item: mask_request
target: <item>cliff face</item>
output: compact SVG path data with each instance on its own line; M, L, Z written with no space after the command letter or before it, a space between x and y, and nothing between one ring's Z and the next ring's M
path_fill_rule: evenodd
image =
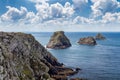
M71 46L71 44L69 40L65 35L63 31L56 31L58 32L54 32L53 35L52 35L50 40L48 44L47 43L47 48L60 49L62 49L67 48Z
M10 33L0 32L0 79L3 80L48 80L52 80L54 79L50 77L54 75L58 75L58 72L60 72L57 67L61 68L66 70L67 69L61 66L63 65L59 63L56 58L49 53L42 45L35 40L33 36L29 34L19 33ZM67 70L72 72L74 70L69 69ZM53 77L56 78L55 76ZM65 77L67 77L66 75Z

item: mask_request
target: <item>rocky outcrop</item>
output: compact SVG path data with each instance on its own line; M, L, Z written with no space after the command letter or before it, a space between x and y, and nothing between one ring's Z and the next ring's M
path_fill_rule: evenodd
M17 33L12 33L0 32L0 80L55 80L62 80L67 79L67 76L73 74L77 72L78 71L73 71L72 69L64 67L63 64L59 63L56 58L49 53L39 42L35 40L35 39L31 34Z
M48 44L47 43L47 48L58 49L62 49L67 48L71 46L71 44L69 40L65 35L63 31L57 31L56 33L55 31L53 35L52 35L50 40Z
M92 37L87 37L83 38L79 38L81 39L77 42L80 44L85 45L96 45L97 44L95 39Z
M107 39L100 33L98 33L95 38L97 40L102 40Z

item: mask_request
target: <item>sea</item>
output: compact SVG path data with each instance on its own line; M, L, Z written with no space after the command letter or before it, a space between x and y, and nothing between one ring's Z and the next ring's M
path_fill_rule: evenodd
M120 32L104 32L100 33L103 34L106 38L106 40L97 40L97 45L94 46L80 45L76 42L81 38L84 37L92 36L95 37L97 33L98 32L65 32L65 34L69 39L72 45L72 46L66 49L61 49L57 50L51 49L46 49L50 52L57 58L59 62L63 63L67 66L73 68L74 68L78 67L82 69L76 74L72 76L68 77L69 78L84 78L88 80L120 80ZM31 32L31 33L36 39L38 41L44 46L49 42L50 38L51 37L53 33L51 32Z

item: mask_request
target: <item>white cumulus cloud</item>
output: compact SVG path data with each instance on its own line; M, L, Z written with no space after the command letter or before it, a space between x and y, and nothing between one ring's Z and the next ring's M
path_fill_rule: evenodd
M49 20L52 20L60 18L69 18L74 14L74 10L72 6L69 2L66 2L65 5L61 5L60 3L55 3L50 5L50 4L46 2L44 3L36 3L35 7L37 12L36 13L34 12L30 12L24 7L20 7L20 9L13 7L7 6L8 10L6 13L5 13L0 17L1 21L6 22L17 22L21 21L27 23L42 23Z
M52 4L50 7L50 15L53 17L59 17L57 18L62 17L71 17L71 14L72 16L74 12L73 8L69 2L66 2L64 6L63 7L60 3Z
M80 7L82 5L86 5L88 2L88 0L73 0L73 4L72 4L69 2L67 2L63 5L59 3L49 4L47 1L49 0L37 0L35 5L36 11L37 12L30 12L24 7L20 7L20 9L13 7L7 6L8 9L9 10L0 17L0 23L5 22L16 22L25 23L30 24L28 23L39 24L47 24L45 25L56 24L62 25L61 24L65 25L68 24L96 24L100 23L104 24L109 23L120 23L120 14L119 12L115 12L115 10L119 8L119 2L115 0L90 0L93 2L93 6L92 4L91 7L94 17L85 17L78 15L74 15L75 11L74 9L76 4L76 7ZM94 18L99 16L101 16L101 18L99 19Z
M106 13L102 18L101 22L104 23L120 23L120 13Z
M80 23L84 24L87 23L88 24L95 23L94 19L84 18L86 17L77 16L73 21L74 24L82 24Z
M55 3L57 4L52 4L50 7L50 15L53 17L62 17L63 11L63 6L59 3Z
M93 4L91 7L93 12L94 17L102 16L103 15L108 12L114 13L112 12L114 12L120 7L120 3L116 0L90 0L94 3Z
M28 11L27 10L25 7L20 7L20 10L14 7L7 6L8 10L6 13L1 16L1 20L4 21L16 21L20 19L23 19L26 15Z
M41 4L37 4L35 5L37 12L37 14L36 14L41 21L44 19L47 19L49 16L49 4L47 3L43 3Z
M46 19L52 19L57 18L70 17L74 14L74 11L72 5L68 2L66 2L64 6L59 3L57 3L49 5L48 3L36 4L37 16L43 19L43 20Z
M63 9L63 14L66 14L64 15L68 17L73 15L75 11L73 10L73 6L68 2L66 2Z

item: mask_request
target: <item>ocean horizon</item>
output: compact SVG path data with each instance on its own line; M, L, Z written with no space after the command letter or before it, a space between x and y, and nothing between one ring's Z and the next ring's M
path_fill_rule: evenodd
M50 52L57 58L59 62L63 63L67 66L72 68L78 67L82 69L80 72L75 75L68 77L71 78L76 78L76 77L80 78L84 78L88 80L120 80L120 62L119 64L120 58L120 32L100 32L107 38L104 40L97 40L97 45L94 46L80 45L76 42L81 38L91 36L95 37L98 32L65 32L65 34L69 39L72 45L70 48L65 49L61 49L57 50L45 48ZM36 39L37 40L44 46L47 45L48 42L53 33L54 32L30 32Z
M0 80L23 80L21 79L28 80L54 80L52 79L59 80L87 80L120 80L120 0L0 0L0 59L1 57L0 66ZM98 37L96 39L95 37L98 33ZM69 75L76 73L78 73L71 76ZM101 41L99 38L105 39Z

